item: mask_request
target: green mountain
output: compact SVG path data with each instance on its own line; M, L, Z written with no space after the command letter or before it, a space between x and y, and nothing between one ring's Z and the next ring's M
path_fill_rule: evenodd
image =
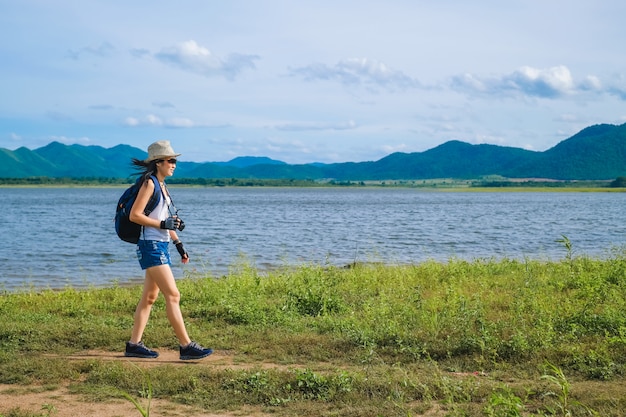
M20 147L14 151L10 151L0 147L0 177L10 177L19 178L33 176L44 176L53 171L55 167L45 159L36 153L24 147Z
M503 173L512 166L516 166L521 161L530 161L537 157L538 153L517 148L505 147L484 144L478 145L473 145L458 141L449 141L433 149L420 153L394 153L374 163L366 163L357 169L359 179L418 179L441 178L476 178L487 175ZM339 179L354 180L358 178L345 177Z
M554 147L539 154L535 160L513 167L509 170L503 171L503 175L513 177L533 177L540 178L600 180L626 176L626 124L618 126L603 124L588 127L567 140L561 142Z
M11 151L0 148L0 177L7 178L20 178L36 176L59 177L107 177L111 178L128 176L132 171L129 160L133 157L145 158L148 153L127 145L119 145L109 149L98 146L65 145L55 141L43 147L31 151L24 147Z
M227 162L179 162L176 173L178 178L247 178L270 179L333 179L341 181L380 180L398 180L448 178L471 179L491 175L499 175L510 178L541 178L563 180L607 180L626 176L626 124L616 125L603 124L589 127L542 153L517 148L483 144L473 145L458 141L450 141L424 152L406 153L393 153L377 161L324 164L318 163L294 165L264 157L239 157ZM131 158L145 159L147 152L127 145L118 145L112 148L104 148L99 146L65 145L58 142L53 142L33 151L23 147L12 151L0 147L0 178L20 178L37 176L58 177L83 177L126 178L134 172L130 164Z

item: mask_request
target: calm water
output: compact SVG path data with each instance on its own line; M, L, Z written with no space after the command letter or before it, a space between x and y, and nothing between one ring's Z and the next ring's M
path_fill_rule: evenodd
M575 254L603 257L616 249L623 249L626 242L626 193L466 193L432 192L406 189L221 188L170 188L187 228L180 234L193 261L183 268L175 251L173 255L175 276L181 277L185 272L205 272L218 277L243 260L262 270L305 263L342 265L357 261L381 261L387 263L415 263L429 259L442 260L457 258L472 260L477 258L556 259L565 257L564 245L554 242L565 235L573 242ZM136 259L134 245L118 240L113 227L113 212L122 188L23 188L0 188L4 208L3 243L0 249L0 289L12 289L30 286L45 288L100 286L139 281L143 276Z

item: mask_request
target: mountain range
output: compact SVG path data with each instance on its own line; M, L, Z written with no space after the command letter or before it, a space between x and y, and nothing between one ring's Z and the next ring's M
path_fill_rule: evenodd
M600 124L590 126L546 151L538 152L518 148L484 144L474 145L454 140L423 152L405 153L394 153L376 161L323 164L317 163L293 165L265 157L239 157L227 162L193 162L179 161L175 175L180 178L247 178L270 179L331 179L342 181L435 179L442 178L473 179L491 175L497 175L509 178L539 178L561 180L608 180L626 176L626 124L618 125ZM66 145L55 141L45 146L34 150L22 147L12 151L0 147L0 178L22 178L39 176L57 178L61 177L126 178L134 172L130 164L131 158L146 159L146 151L127 145L118 145L109 149L98 146Z

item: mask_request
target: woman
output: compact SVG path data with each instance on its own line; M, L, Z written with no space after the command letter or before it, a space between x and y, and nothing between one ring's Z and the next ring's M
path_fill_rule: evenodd
M173 328L180 345L180 360L202 359L214 352L209 348L204 348L189 338L180 308L180 294L173 275L168 246L171 239L176 246L184 264L189 263L189 257L175 230L183 230L184 224L170 209L172 205L170 196L164 182L165 178L173 175L176 165L176 157L181 156L173 151L169 141L157 141L149 146L147 159L143 161L133 158L133 164L142 171L142 185L129 216L130 220L143 226L137 247L137 253L141 267L146 272L142 296L136 308L131 338L126 344L125 356L145 358L157 358L158 353L146 347L141 340L153 305L161 291L164 295L168 320ZM161 197L157 206L148 216L143 211L155 189L154 180L151 176L160 182Z

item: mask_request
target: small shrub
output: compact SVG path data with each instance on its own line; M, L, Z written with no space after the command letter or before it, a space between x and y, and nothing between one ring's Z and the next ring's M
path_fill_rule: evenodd
M348 374L343 372L335 376L325 376L314 372L309 369L304 370L295 370L296 380L293 389L305 399L311 400L330 401L334 399L337 395L350 392L352 390L353 380Z
M484 410L486 415L490 417L521 417L525 407L522 399L513 393L511 389L507 386L503 386L492 393L489 398L488 403Z
M550 415L569 416L577 415L574 410L580 408L586 410L589 415L598 415L593 410L579 402L572 399L571 394L571 384L567 379L562 370L554 365L548 363L546 366L546 371L542 377L544 379L550 382L557 387L557 392L548 392L546 395L554 398L553 402L546 407Z

